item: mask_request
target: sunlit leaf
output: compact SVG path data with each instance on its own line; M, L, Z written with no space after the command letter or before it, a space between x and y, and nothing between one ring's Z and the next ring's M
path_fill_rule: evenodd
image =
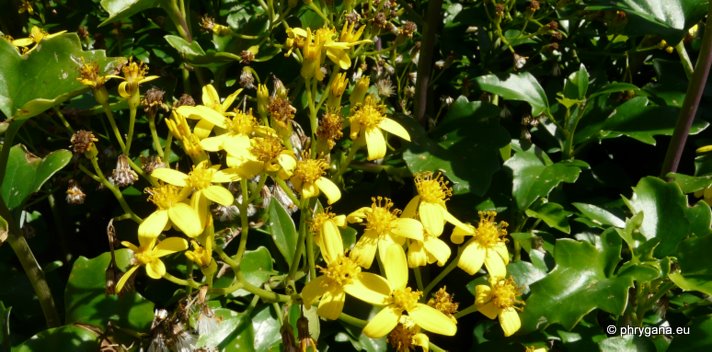
M50 153L42 159L27 151L23 145L16 145L11 148L1 188L0 193L8 208L13 209L21 205L33 193L38 191L47 180L68 164L71 159L72 155L68 150L58 150Z
M571 212L565 210L560 204L549 202L533 208L525 210L526 215L532 217L543 220L546 224L565 233L570 233L570 226L567 219Z
M532 108L532 115L536 116L540 115L549 110L549 103L545 92L535 77L530 72L521 72L517 74L509 74L501 77L493 74L477 77L476 80L480 88L484 91L498 95L507 100L526 101Z
M109 17L99 25L102 26L131 16L137 13L150 8L158 6L160 0L102 0L100 3L103 9L109 13Z
M712 245L712 235L708 235L703 237L693 237L682 241L676 253L678 260L680 271L671 273L669 277L676 285L684 290L689 290L701 292L712 296L712 258L709 254L710 245Z
M40 332L13 349L12 352L31 352L47 350L50 345L53 351L94 352L99 350L99 336L86 328L74 325L66 325L45 330Z
M293 258L297 242L297 231L293 220L289 214L278 201L273 198L270 202L267 211L268 215L268 219L264 229L269 233L270 233L279 251L285 259L287 263L291 263Z

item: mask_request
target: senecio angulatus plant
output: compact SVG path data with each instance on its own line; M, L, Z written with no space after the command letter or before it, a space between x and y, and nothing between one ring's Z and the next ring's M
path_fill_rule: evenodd
M712 264L704 251L712 244L712 165L702 93L712 59L712 34L703 24L708 7L683 0L567 1L515 0L442 1L342 0L94 1L79 11L75 0L39 2L13 1L14 10L0 16L0 101L2 140L0 159L0 244L4 243L0 271L9 283L0 292L0 345L14 351L283 351L356 350L379 351L634 349L643 345L660 351L709 347ZM666 161L629 158L628 152L655 157L655 143L669 145ZM682 156L689 135L698 148L694 167Z

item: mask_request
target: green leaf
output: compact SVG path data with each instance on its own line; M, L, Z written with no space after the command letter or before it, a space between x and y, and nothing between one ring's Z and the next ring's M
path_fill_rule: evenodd
M510 140L508 133L501 125L498 117L499 109L493 106L479 102L470 102L464 97L459 97L451 106L443 120L432 132L432 138L426 134L422 127L413 118L401 118L397 120L410 132L412 142L402 155L410 171L414 173L428 171L440 170L452 182L453 194L473 193L482 196L489 188L492 176L501 166L499 148L507 145Z
M9 230L7 221L1 216L0 217L0 247L4 243L8 236Z
M100 24L100 27L105 25L131 16L137 13L150 8L158 6L159 0L102 0L100 3L103 9L109 13L109 17Z
M27 119L63 102L68 99L88 89L78 81L80 63L82 59L86 62L96 62L102 74L111 71L113 67L117 66L125 59L119 58L106 58L104 50L83 51L78 36L74 33L66 33L41 41L31 52L21 56L9 41L4 40L0 41L0 58L3 68L0 72L0 111L10 118L19 119Z
M654 351L655 347L651 340L645 337L634 335L624 335L620 336L615 336L604 339L598 342L599 347L601 351L620 352Z
M675 183L680 187L683 193L690 193L707 188L712 186L712 175L698 176L692 176L676 173L667 173L666 178Z
M13 352L25 352L46 351L51 346L52 351L94 352L99 350L99 338L97 334L85 328L73 325L66 325L55 328L47 329L35 335L18 346L12 349Z
M74 263L65 290L65 316L66 323L81 323L104 327L111 321L114 325L138 331L144 331L148 329L153 319L154 304L135 292L122 293L122 296L106 294L105 290L106 278L106 272L111 259L111 254L107 252L94 258L79 257ZM118 268L128 269L132 255L128 249L119 249L114 252Z
M708 235L701 237L692 237L682 241L677 251L677 255L680 271L669 274L670 279L679 287L687 291L691 290L701 292L712 296L712 256L709 255L709 251L712 245L712 235Z
M567 217L573 213L565 210L560 204L549 202L526 210L525 212L527 216L533 217L542 220L549 226L565 233L570 233L570 227Z
M243 258L240 263L240 271L244 276L247 282L256 286L260 286L268 280L273 271L271 254L267 248L261 246L257 248L258 249L245 251Z
M178 36L172 35L164 36L165 40L183 56L189 60L193 60L206 54L197 41L189 42Z
M580 161L565 161L553 163L545 153L537 148L533 147L526 150L519 149L515 155L503 164L513 171L513 188L512 193L519 209L524 210L540 197L546 197L557 186L563 182L572 183L577 180L582 168L589 168L587 163Z
M604 122L601 126L601 138L616 138L624 135L650 145L655 145L656 143L654 136L663 135L672 135L674 130L679 110L678 108L667 106L660 106L652 104L647 97L637 96L618 106ZM691 129L690 134L696 134L707 128L709 124L704 121L696 120Z
M624 33L631 35L648 35L652 33L661 36L670 43L676 43L683 39L686 30L697 22L705 15L708 1L694 0L623 0L617 1L595 0L590 2L586 9L590 11L613 10L611 11L621 10L628 14L628 22Z
M586 96L589 84L589 76L588 72L583 64L581 64L579 70L570 74L566 80L564 84L563 93L566 98L577 100L582 100L586 98Z
M195 347L200 348L208 346L218 346L226 348L226 351L234 351L227 346L234 344L239 345L242 351L254 351L254 347L252 347L252 339L246 340L240 339L239 336L244 336L246 331L251 325L247 323L250 317L245 313L239 313L229 309L220 307L213 309L213 317L217 320L217 325L212 329L200 335ZM251 335L251 331L247 331L247 335Z
M641 179L634 189L634 194L628 202L631 211L635 214L641 211L644 215L640 230L643 237L635 246L638 253L647 253L650 249L655 248L654 255L660 258L674 254L678 244L688 235L690 226L687 216L688 209L687 204L687 199L676 184L667 183L655 177L646 177Z
M280 330L281 326L275 316L271 306L266 305L251 317L251 321L254 334L254 347L256 351L267 351L277 347L281 340Z
M530 104L533 116L538 116L548 111L549 106L546 93L533 75L528 72L522 72L517 74L511 74L501 78L493 74L477 77L476 80L480 88L484 91L492 93L501 96L505 99L510 100L524 101Z
M614 227L625 228L625 222L621 219L615 215L606 210L595 205L582 203L572 203L582 214L584 216L593 221L603 225L616 226Z
M612 82L597 90L589 96L589 100L597 96L602 95L627 91L631 91L637 93L640 89L636 85L628 83L622 82Z
M0 190L0 194L9 208L13 209L23 204L32 193L37 192L46 181L62 168L68 164L71 159L72 155L68 150L58 150L50 153L44 158L40 158L27 151L24 145L14 145L10 150L6 169Z
M278 249L285 259L287 263L291 263L294 255L294 251L296 247L297 239L297 231L293 220L287 211L283 208L281 204L273 198L270 202L267 211L268 215L268 219L264 229L269 233L270 233Z
M681 333L676 333L667 351L672 352L692 352L709 350L712 345L712 315L694 317Z
M599 309L615 315L623 314L628 298L628 290L634 281L629 277L619 277L613 272L620 259L622 241L614 231L605 231L599 236L593 237L595 243L570 239L557 239L554 254L556 267L543 279L530 285L531 291L521 316L523 333L546 327L551 324L559 323L566 329L570 329L589 312Z

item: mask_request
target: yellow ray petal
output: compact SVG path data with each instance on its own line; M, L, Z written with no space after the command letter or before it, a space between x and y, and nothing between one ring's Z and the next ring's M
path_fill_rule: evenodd
M215 152L221 150L226 136L225 135L221 135L219 136L203 138L200 142L200 145L204 150L209 151Z
M216 89L212 84L208 84L202 87L202 93L201 100L204 105L209 106L214 106L220 104L220 98Z
M491 249L488 249L484 260L484 264L490 276L495 277L506 277L506 266L501 256L495 251Z
M327 319L333 320L337 320L343 309L345 298L345 294L343 290L329 290L324 293L318 307L317 312L319 315Z
M374 316L363 329L363 334L372 338L379 338L385 336L392 331L398 323L402 313L398 308L391 306L387 306Z
M480 312L484 315L490 319L495 319L501 310L497 307L496 307L492 301L490 301L485 304L477 306L479 312Z
M322 296L326 291L327 288L326 283L327 278L320 276L308 282L304 287L301 293L302 300L306 308L309 309L311 305L317 298Z
M407 287L408 277L408 270L406 256L402 247L395 244L390 244L386 249L384 264L386 277L393 290L401 289Z
M503 242L499 242L493 248L496 252L502 259L506 266L509 262L509 255L506 244Z
M475 303L478 307L486 304L492 300L492 291L490 286L486 285L476 285L475 290Z
M458 263L458 267L459 267L469 274L473 275L480 270L485 261L486 251L479 243L475 241L470 241L466 246L462 254Z
M423 227L421 223L417 220L408 218L399 218L394 221L395 226L392 229L392 233L398 236L423 241Z
M145 265L145 269L148 276L153 279L161 279L166 272L166 268L163 262L159 259L155 259Z
M504 332L505 337L510 336L520 329L521 325L521 321L519 316L516 310L512 306L507 308L503 309L499 316L499 321L502 328Z
M375 305L385 305L390 295L391 290L387 280L379 275L366 272L361 272L356 276L352 282L344 286L344 291L350 295L368 303Z
M168 211L168 215L172 223L189 237L195 237L201 234L203 230L201 226L201 221L197 212L190 206L184 203L179 203L172 206Z
M333 221L325 221L322 228L323 242L324 243L323 254L327 263L331 263L340 255L344 253L343 242L339 229Z
M443 209L442 205L434 203L429 202L421 201L419 207L419 217L421 221L423 226L428 232L430 234L434 236L439 236L442 234L444 226L444 218Z
M403 211L402 215L400 216L407 218L415 218L417 214L418 205L420 201L420 197L421 196L417 195L411 199L407 204Z
M372 237L365 235L361 237L352 250L350 256L358 265L366 269L369 269L375 257L375 254L378 247L377 244L377 238Z
M417 303L414 309L408 311L408 315L412 318L415 323L423 329L435 333L447 336L451 336L455 335L457 328L455 322L443 313L436 309L427 305L421 303Z
M120 293L127 281L138 268L140 266L136 265L130 268L121 276L116 285L115 291L117 294Z
M397 136L407 141L411 141L410 136L406 129L401 125L395 121L389 118L384 118L378 125L379 128Z
M214 125L222 128L226 128L226 119L224 115L206 106L201 105L195 106L187 106L183 105L177 109L178 113L188 118L195 119L203 119L210 122Z
M154 254L156 257L160 257L168 255L174 253L183 251L188 248L188 243L185 239L177 237L168 237L157 244L154 250Z
M375 160L380 159L384 157L386 153L386 143L383 134L380 129L376 128L365 129L365 140L366 142L368 155L367 160Z
M422 241L413 240L409 246L407 255L408 261L408 265L410 268L414 268L427 265L428 263L428 256L424 245Z
M429 254L436 258L438 266L444 266L447 261L451 255L451 250L449 246L443 241L437 238L429 237L425 242L424 246Z
M226 206L232 205L234 201L234 197L230 191L223 187L215 185L212 185L202 190L202 194L207 198L216 203L221 205Z
M167 211L162 209L158 209L147 217L143 221L139 226L138 231L139 236L151 237L155 238L164 230L168 222L169 217Z
M314 182L319 188L327 197L328 204L333 204L341 198L341 193L337 185L327 178L321 177Z
M156 168L150 175L160 180L173 185L181 187L186 187L189 176L186 174L180 171L168 168Z

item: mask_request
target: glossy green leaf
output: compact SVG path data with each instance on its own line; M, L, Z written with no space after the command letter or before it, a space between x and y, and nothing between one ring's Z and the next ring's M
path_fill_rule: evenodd
M630 83L620 82L612 82L607 84L594 92L589 96L589 99L593 98L600 95L606 95L608 94L629 91L636 93L640 90L636 85Z
M243 351L254 351L251 339L244 341L236 338L242 336L249 327L249 318L246 313L239 313L229 309L219 307L213 310L213 316L217 322L216 326L205 333L200 335L195 347L200 348L208 346L220 346L231 350L227 346L239 343ZM250 335L251 331L246 333Z
M670 273L669 277L676 285L684 290L689 290L701 292L712 296L712 256L708 255L712 244L712 235L709 235L701 237L692 237L682 241L676 253L680 270L679 272Z
M492 176L501 166L499 149L509 143L510 138L506 130L500 125L499 108L479 102L470 102L464 97L460 97L454 102L441 122L432 132L431 136L427 135L420 125L413 118L403 118L398 120L409 132L412 140L403 156L409 169L412 173L427 171L440 170L451 181L454 194L472 193L483 196L489 188Z
M624 335L620 336L613 336L602 340L598 342L599 347L601 351L620 352L654 351L655 347L650 339L644 336L628 335Z
M52 351L94 352L99 350L99 336L95 333L83 327L72 325L66 325L45 330L35 335L18 346L12 349L13 352L26 352L47 351L50 346Z
M251 316L252 328L254 332L254 347L256 351L265 351L277 349L281 340L280 329L281 327L278 320L274 315L274 310L269 306L265 306Z
M181 37L173 35L166 35L164 37L167 42L183 56L189 60L193 60L198 57L205 56L205 51L201 47L197 41L190 42L190 43Z
M507 267L507 271L514 279L517 285L523 289L523 294L529 293L529 286L545 277L547 273L531 263L524 261L518 261L516 262L511 262Z
M560 204L549 202L526 210L525 212L527 216L543 220L547 225L558 230L568 234L570 231L570 227L567 217L573 213L565 210Z
M618 315L622 314L628 301L628 290L634 281L629 277L619 277L613 272L620 259L622 241L614 231L606 231L599 236L594 237L595 244L585 241L578 241L571 239L557 239L554 251L556 267L543 279L531 285L531 295L527 298L525 307L521 315L523 332L529 332L558 322L566 329L571 329L583 316L596 309L600 309L611 314Z
M683 38L685 30L693 25L705 15L707 7L707 0L623 0L617 1L595 0L588 3L587 9L592 11L607 10L627 12L628 18L624 33L632 35L647 35L651 33L661 36L670 43L677 43Z
M154 304L135 292L124 293L120 296L105 293L106 272L112 256L108 252L91 259L80 257L75 261L66 286L64 299L66 323L81 323L104 327L111 321L113 325L140 331L148 330L153 319ZM115 251L115 256L118 268L126 270L129 266L132 255L128 249L120 249Z
M682 333L676 333L667 351L672 352L693 352L709 350L712 345L712 315L707 315L694 318L690 321L688 326L683 327Z
M272 199L267 209L268 219L264 229L269 233L270 233L279 251L285 259L287 263L291 263L293 258L297 242L297 238L298 234L293 220L289 214L278 201Z
M628 203L631 210L634 214L640 212L644 214L642 223L640 227L640 232L643 236L635 246L639 253L647 253L650 249L655 248L654 255L659 258L670 255L674 255L677 245L688 235L690 224L686 217L687 209L687 200L685 196L677 185L665 182L655 177L647 177L640 180L634 189L634 193Z
M8 233L9 229L7 221L1 216L0 217L0 246L4 243L8 236Z
M557 186L563 182L572 183L577 180L582 168L588 168L587 164L581 161L565 161L553 163L544 152L535 148L530 148L526 150L519 149L515 155L504 163L505 166L512 170L513 178L513 188L512 193L519 209L524 210L540 197L546 197Z
M5 40L0 40L0 58L3 68L0 72L0 110L8 117L16 119L26 119L41 113L88 89L77 80L82 58L86 62L96 62L99 66L102 73L111 71L125 59L118 58L106 58L104 50L83 51L78 36L74 33L66 33L42 41L31 51L24 55L20 55L15 47L9 42Z
M0 194L9 208L13 209L23 204L32 193L37 192L48 179L68 164L71 159L72 155L68 150L59 150L52 152L43 158L40 158L27 151L23 145L15 145L10 150L7 166L0 190Z
M263 247L258 247L257 249L245 251L243 258L240 263L240 271L244 276L247 282L258 287L265 283L269 278L273 270L271 254L267 248ZM250 294L250 293L244 290L239 290L233 293L233 295L238 296L242 296Z
M691 207L686 210L686 217L690 224L690 233L699 236L704 236L712 233L712 210L709 205L705 201L701 200Z
M563 93L566 98L577 100L581 100L585 99L588 90L589 82L589 75L586 69L583 64L581 64L579 70L570 74L566 80L564 84Z
M109 17L99 25L102 26L131 16L137 13L150 8L158 6L160 0L102 0L100 3L103 9L109 13Z
M698 176L691 176L683 174L677 173L670 173L666 175L666 178L675 183L680 187L683 193L690 193L707 188L712 186L712 175Z
M476 80L480 88L484 91L492 93L500 96L507 100L511 100L524 101L530 104L533 116L538 116L548 111L549 105L546 93L533 75L528 72L521 72L517 74L512 74L502 77L493 74L477 77Z
M627 101L616 108L600 127L601 129L600 136L603 138L616 138L622 136L627 136L647 144L654 145L657 143L654 136L663 135L671 135L675 127L679 109L673 107L654 105L647 97L637 96ZM704 121L696 120L689 132L694 135L705 129L710 124Z
M625 227L625 222L621 219L615 215L604 209L595 205L582 203L572 203L572 205L578 209L581 213L589 219L600 224L613 226L621 228Z

